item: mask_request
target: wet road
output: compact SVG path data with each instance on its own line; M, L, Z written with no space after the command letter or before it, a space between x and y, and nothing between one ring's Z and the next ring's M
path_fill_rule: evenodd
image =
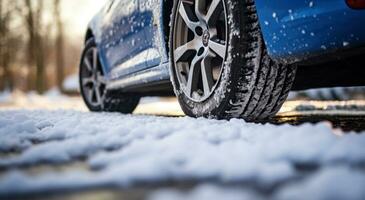
M342 130L345 132L355 131L356 132L361 132L365 130L365 115L332 115L317 113L318 114L306 115L300 115L302 114L294 115L283 115L275 117L270 123L277 124L279 125L282 124L300 125L306 123L319 123L325 121L330 123L333 127L333 128Z
M345 132L353 131L360 132L365 130L365 101L361 100L356 101L289 101L285 103L281 111L272 121L272 123L277 124L285 124L298 125L306 123L317 123L325 121L331 124L334 128L339 129Z
M326 121L332 124L333 128L340 128L346 131L354 131L359 132L365 130L365 100L358 100L354 101L287 101L277 116L268 123L279 124L285 124L298 125L306 123L316 123ZM17 109L29 109L33 110L44 109L50 110L69 109L83 111L88 111L80 97L45 98L37 95L29 96L18 94L13 102L0 104L0 109ZM176 117L185 116L175 98L147 98L143 100L137 108L134 114L139 115L146 115L172 117Z
M286 102L281 110L275 118L265 123L279 124L278 125L286 124L295 125L299 125L307 123L313 123L328 122L336 129L340 129L346 132L353 131L360 132L365 130L365 101L290 101ZM143 114L160 116L171 117L175 117L184 116L184 115L175 99L171 98L172 99L163 99L158 101L146 102L139 106L134 114Z

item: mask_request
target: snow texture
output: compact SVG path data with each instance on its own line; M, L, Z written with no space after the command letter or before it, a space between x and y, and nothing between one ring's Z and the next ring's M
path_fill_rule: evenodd
M5 103L9 103L11 100L11 92L7 91L1 91L0 94L0 103L4 104Z
M182 192L177 190L169 189L171 190L164 190L158 191L152 194L147 200L250 200L254 199L258 200L263 198L251 191L246 191L239 188L226 188L213 185L200 185L195 188L191 191L186 192Z
M305 200L309 199L314 200L320 200L324 199L329 200L346 199L357 200L364 199L365 195L364 185L365 179L365 174L356 170L351 170L340 167L331 168L322 170L313 176L314 177L281 189L269 199L280 200ZM167 189L155 192L150 195L149 200L172 200L170 199L179 200L209 200L213 199L218 200L250 200L254 199L256 200L267 199L263 195L251 190L247 190L237 187L224 187L215 185L201 184L189 191L179 191L175 189Z
M79 86L80 88L79 81L79 76L78 74L74 74L69 76L64 80L63 85L64 90L69 91L79 91Z
M0 168L10 169L43 163L52 164L71 163L85 158L90 171L76 170L33 175L17 170L8 170L0 176L0 195L15 194L26 194L36 192L95 187L109 185L124 187L140 183L174 180L178 181L191 180L214 180L225 183L234 183L239 182L253 184L263 188L271 188L284 182L292 181L293 183L279 189L275 197L282 199L306 199L307 195L313 195L308 199L333 199L330 197L349 197L349 199L360 199L364 197L365 175L363 168L365 161L365 135L352 133L344 135L341 131L332 129L328 122L315 125L307 124L297 127L287 125L277 126L245 123L241 120L220 121L203 119L181 118L172 118L101 113L102 114L73 111L36 111L15 110L15 111L0 111L0 154L14 153L12 156L0 157ZM303 173L300 169L304 166L316 166L317 170L302 180ZM196 198L213 189L203 187L190 194L192 199ZM252 195L240 192L233 191L234 195L241 196Z

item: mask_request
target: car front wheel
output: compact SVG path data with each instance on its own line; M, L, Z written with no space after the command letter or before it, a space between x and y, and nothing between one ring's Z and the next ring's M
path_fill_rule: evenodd
M194 117L206 117L219 119L242 118L248 121L260 121L268 119L276 114L286 99L294 80L296 68L276 62L267 55L261 32L255 6L253 0L178 0L174 2L170 39L170 70L175 91L183 111L188 115Z

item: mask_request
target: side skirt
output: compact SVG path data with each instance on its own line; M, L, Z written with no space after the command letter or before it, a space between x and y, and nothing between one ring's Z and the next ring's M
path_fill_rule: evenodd
M141 96L173 96L173 89L172 85L170 81L169 64L165 63L158 66L141 71L134 74L123 77L117 80L112 81L107 84L107 90L118 90L127 93L137 93Z

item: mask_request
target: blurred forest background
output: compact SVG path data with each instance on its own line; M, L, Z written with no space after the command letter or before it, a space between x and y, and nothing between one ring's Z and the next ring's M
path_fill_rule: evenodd
M86 30L87 24L92 17L102 6L106 0L0 0L0 91L5 90L11 91L15 90L28 91L35 91L41 94L52 88L57 88L61 91L64 91L64 81L66 77L77 73L78 64L83 44L83 35Z

